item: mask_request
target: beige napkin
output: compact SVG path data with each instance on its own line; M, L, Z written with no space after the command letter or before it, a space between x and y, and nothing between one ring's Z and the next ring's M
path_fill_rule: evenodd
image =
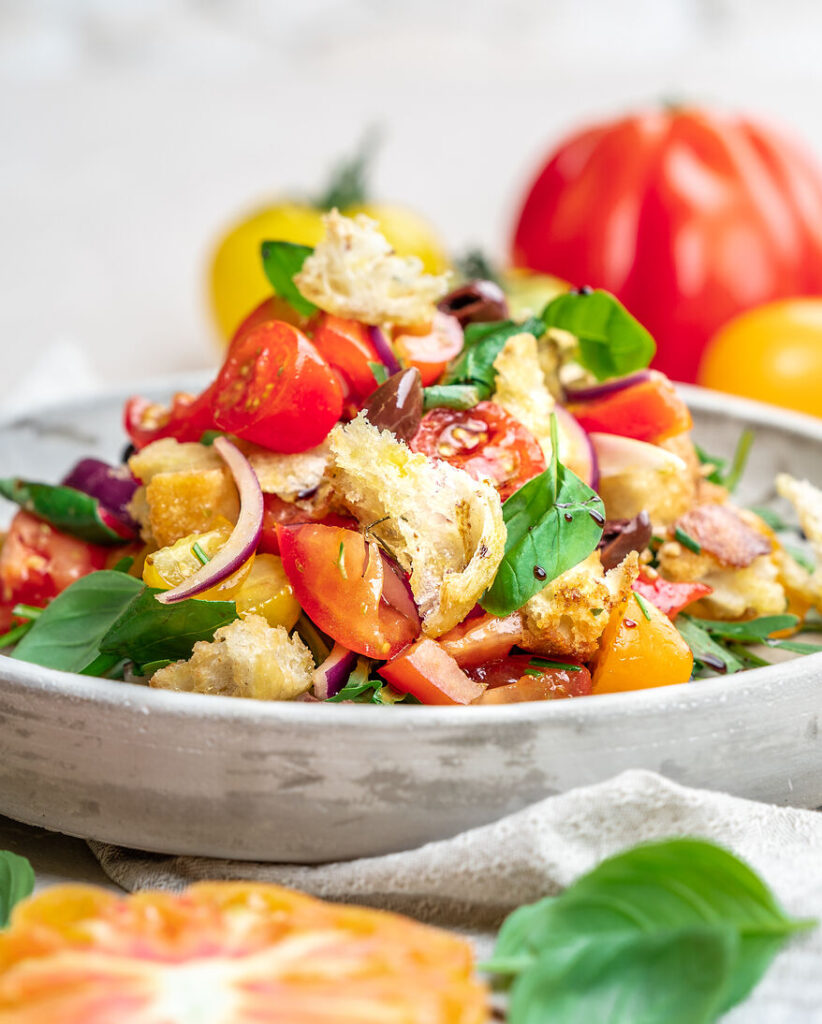
M642 841L674 836L694 836L713 840L736 852L764 877L788 911L798 916L822 915L822 816L815 812L769 806L717 793L685 788L648 771L628 771L609 781L548 798L492 824L410 851L349 862L305 866L152 855L94 842L89 844L110 878L128 890L147 888L177 889L202 879L257 879L292 887L329 899L354 902L390 909L475 936L482 956L490 950L495 929L504 916L519 905L559 891L606 856ZM822 928L797 939L779 956L749 1000L724 1018L731 1024L822 1024Z

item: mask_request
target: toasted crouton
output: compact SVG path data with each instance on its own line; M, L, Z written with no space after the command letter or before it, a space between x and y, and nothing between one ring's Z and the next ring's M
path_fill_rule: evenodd
M194 442L181 443L172 438L163 438L149 444L132 456L128 462L129 468L135 477L144 484L148 484L158 474L185 471L191 472L201 470L222 469L224 462L213 447Z
M448 289L448 275L434 276L426 274L418 257L399 257L381 233L376 222L361 214L352 219L333 210L323 218L327 235L316 247L294 279L301 293L326 312L370 324L416 325L430 323L435 313L435 303Z
M526 631L520 645L533 653L549 656L564 656L584 661L593 656L614 608L626 600L639 573L638 554L631 551L619 565L605 573L602 568L599 553L595 551L585 560L558 577L525 604L522 612Z
M261 616L253 614L217 629L212 642L201 641L195 644L191 658L167 666L155 672L150 681L152 687L180 691L269 700L291 700L310 689L314 664L311 654L297 635L290 637L283 627L270 625Z
M339 499L377 541L386 547L410 576L410 586L422 615L424 634L436 638L461 621L492 581L503 556L506 534L498 492L490 484L476 481L460 469L413 452L388 431L380 431L361 414L348 424L335 426L329 437L333 461L332 480Z
M665 467L658 469L635 468L625 472L601 477L598 490L603 500L608 519L630 519L643 511L647 512L655 526L663 527L673 522L692 505L695 494L694 481L684 467L678 469L673 462L670 468Z
M239 514L239 500L236 488L230 474L220 468L186 472L160 473L153 477L145 489L145 500L148 511L148 526L151 537L159 547L165 547L190 534L203 533L214 529L222 519L235 523Z
M494 362L494 368L497 372L496 389L492 399L528 429L540 443L547 462L551 456L551 413L555 406L555 401L545 384L545 378L539 359L536 339L530 333L524 332L508 339ZM560 459L564 455L560 449Z

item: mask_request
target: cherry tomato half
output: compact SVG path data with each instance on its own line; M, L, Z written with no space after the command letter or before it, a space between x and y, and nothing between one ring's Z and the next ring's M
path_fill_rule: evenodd
M662 373L651 371L647 379L588 402L568 402L567 408L586 431L609 433L648 442L657 443L691 429L693 420L686 404L679 396L670 380Z
M406 366L415 367L420 371L423 386L434 384L444 372L448 363L462 352L464 341L463 331L457 318L439 311L434 314L433 322L419 333L406 328L394 337L394 347Z
M94 571L105 567L111 549L91 544L63 533L28 512L20 511L14 516L0 553L0 603L9 606L20 603L41 607L78 579Z
M389 659L415 639L419 631L419 621L413 622L384 600L383 593L385 567L378 546L373 542L369 543L355 530L319 524L278 526L279 548L285 570L299 603L308 616L320 629L349 649L373 658Z
M498 704L556 699L589 695L592 691L592 681L590 671L584 666L564 668L558 667L545 667L540 670L533 667L533 656L526 654L515 654L466 669L467 674L478 682L485 683L488 688L478 703L483 704Z
M693 602L712 593L712 588L707 584L696 582L675 582L666 580L658 575L653 581L640 574L638 579L633 582L632 589L654 605L672 620L679 612Z
M330 513L319 518L304 509L273 494L263 494L264 508L262 530L258 549L260 553L279 555L278 526L302 524L320 522L324 525L341 526L351 529L356 529L356 521L352 518L334 513Z
M323 440L342 412L342 392L336 376L308 339L294 326L281 321L270 321L259 325L240 337L232 347L214 385L213 404L215 422L219 428L275 451L294 452L307 450Z
M380 361L369 338L367 327L360 322L322 313L312 335L313 344L324 359L341 373L352 394L360 400L372 393L378 385L371 364Z
M136 448L140 449L160 438L171 437L181 442L198 442L204 433L215 426L211 404L213 385L197 396L185 393L176 393L171 405L167 407L140 397L132 397L127 401L124 411L124 428Z
M469 704L481 697L485 690L484 685L470 679L451 656L435 641L425 638L410 646L378 671L399 692L412 694L423 703L444 705Z
M538 441L522 424L493 402L485 401L468 410L434 409L424 415L417 432L410 442L411 449L442 460L464 470L477 480L490 479L495 483L503 500L545 469L544 457Z

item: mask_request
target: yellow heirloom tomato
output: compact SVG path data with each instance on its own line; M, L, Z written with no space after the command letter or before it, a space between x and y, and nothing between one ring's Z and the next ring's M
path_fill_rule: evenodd
M439 274L450 265L444 247L433 227L415 211L399 205L365 201L365 154L360 154L355 159L341 166L326 193L316 203L284 200L260 208L230 227L217 244L210 267L210 295L212 308L221 336L228 342L246 315L272 293L271 285L264 274L260 253L261 243L266 240L281 240L314 247L323 235L322 215L334 206L350 217L362 212L377 221L384 236L400 255L416 255L429 273Z
M271 626L281 625L288 630L292 629L300 616L301 609L284 569L281 557L270 554L257 554L249 574L234 598L238 614L243 617L250 614L262 615Z
M195 573L222 548L232 534L233 526L228 520L220 519L214 529L204 533L189 535L146 556L142 576L143 580L149 587L167 590L178 586ZM199 600L233 601L242 584L250 574L255 558L253 554L233 574L197 596Z
M822 296L777 301L752 310L733 319L716 334L703 355L697 381L705 386L822 417L822 398L819 393L822 380Z

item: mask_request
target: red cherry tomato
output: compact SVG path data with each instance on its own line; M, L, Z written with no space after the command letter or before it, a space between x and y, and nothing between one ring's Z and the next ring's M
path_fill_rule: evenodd
M445 652L435 641L425 638L410 646L378 671L394 688L404 693L410 693L423 703L444 705L469 704L481 697L485 689L483 685L469 678L452 657Z
M739 312L778 298L822 293L822 172L811 156L790 140L747 119L704 111L678 109L645 113L588 128L566 139L549 157L524 201L513 238L513 264L555 274L577 284L611 290L656 338L658 349L655 365L676 379L694 381L702 349L718 328Z
M212 386L197 397L183 392L175 394L171 406L167 407L140 397L133 397L127 401L124 412L124 428L136 448L140 449L160 438L171 437L181 442L199 441L205 431L214 428L215 424L211 406Z
M444 372L448 363L462 352L464 341L463 330L458 320L454 317L438 311L435 315L431 325L418 333L407 328L394 336L394 348L407 367L415 367L420 371L423 386L434 384Z
M260 303L238 326L231 340L231 345L238 344L246 334L259 325L272 321L280 321L292 324L302 330L306 328L307 320L298 313L288 302L276 295L271 295Z
M94 571L105 567L110 549L89 543L67 535L27 512L20 511L14 516L0 553L0 603L8 607L21 603L42 607L78 579Z
M566 698L589 695L592 691L592 679L589 669L578 665L576 669L544 667L541 671L532 667L533 656L517 654L466 669L467 674L478 682L485 683L488 688L478 704L497 704Z
M670 380L659 372L652 371L648 379L614 392L602 398L586 402L571 402L566 406L586 431L610 433L643 441L656 443L691 429L693 424L689 408L676 392Z
M312 341L321 356L341 373L352 394L361 399L371 394L378 385L371 364L380 361L369 338L367 327L360 322L322 313L313 332Z
M695 601L712 593L712 589L709 585L697 582L674 582L666 580L658 575L653 581L641 575L632 585L633 590L649 601L672 620L685 607Z
M373 542L368 543L354 530L319 524L278 526L279 550L286 573L299 603L309 617L320 629L349 649L373 658L388 659L414 640L419 633L419 621L412 622L384 600L383 593L385 568L378 546Z
M302 524L319 522L324 525L337 526L356 529L356 522L353 518L331 513L318 518L293 503L287 502L273 494L263 494L264 505L262 530L258 549L259 553L279 554L279 542L277 534L277 526Z
M546 469L544 458L539 442L522 424L493 402L485 401L466 411L443 408L434 409L424 415L417 432L410 442L412 450L443 460L466 471L476 479L489 479L494 482L504 500L525 483Z
M342 412L342 393L335 374L307 338L295 326L279 321L271 321L255 326L233 344L213 386L213 405L215 423L221 429L276 451L297 452L311 448L323 440Z
M514 645L522 641L524 628L522 619L519 613L515 612L511 615L501 618L488 614L470 617L443 635L438 638L438 642L449 655L455 659L460 666L483 664L506 656Z

